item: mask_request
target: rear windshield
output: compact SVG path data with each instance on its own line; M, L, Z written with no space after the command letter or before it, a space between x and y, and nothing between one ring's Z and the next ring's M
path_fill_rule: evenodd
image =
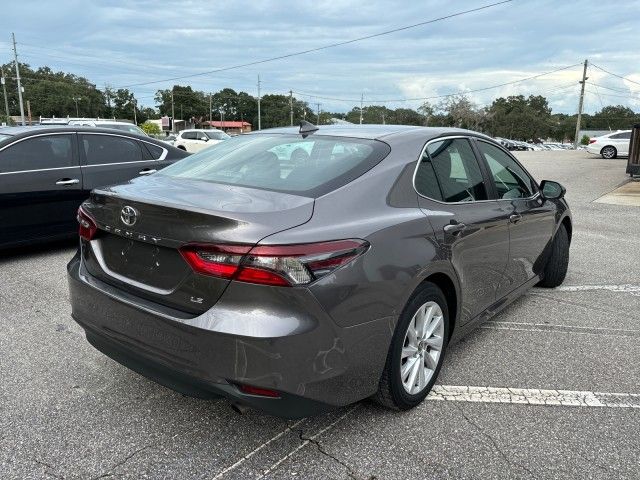
M375 140L311 135L305 139L298 135L264 134L254 134L234 137L186 158L160 171L159 175L270 190L312 197L320 196L346 184L363 174L383 159L391 150L387 144Z
M211 139L214 140L225 140L231 138L230 136L223 132L219 131L210 132L208 131L203 132Z

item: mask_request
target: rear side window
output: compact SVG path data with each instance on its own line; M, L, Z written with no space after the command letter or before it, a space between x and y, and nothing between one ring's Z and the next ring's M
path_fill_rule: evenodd
M417 192L424 196L437 200L447 202L467 202L487 199L487 192L479 165L468 140L464 139L445 139L445 140L433 142L428 145L421 159L416 173L414 182Z
M609 138L614 139L624 139L629 140L631 137L631 132L622 132L624 133L620 133L611 135L610 136Z
M72 140L71 135L45 135L31 138L14 143L0 152L0 173L70 167L76 166L73 158L72 147Z
M95 134L90 135L81 135L81 145L83 146L87 165L98 165L116 163L123 163L143 160L142 150L138 142L135 140L119 136Z
M164 149L156 145L148 143L145 142L145 146L149 152L153 160L158 160L162 155L164 151Z
M174 177L249 187L314 197L319 196L348 183L367 171L383 159L390 151L389 145L376 140L323 136L311 136L304 139L299 135L256 134L237 136L199 152L162 170L161 174Z
M198 138L198 136L196 132L185 132L182 134L182 138L185 139L194 140Z
M518 163L512 159L509 155L497 147L483 141L478 141L477 143L480 150L484 156L487 162L497 190L498 198L503 199L526 198L533 195L534 187L535 183Z

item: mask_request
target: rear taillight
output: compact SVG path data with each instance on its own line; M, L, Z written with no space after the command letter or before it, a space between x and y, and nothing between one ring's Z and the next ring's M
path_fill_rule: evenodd
M589 142L589 144L595 143L597 140L595 139L590 139Z
M369 244L362 240L351 239L309 244L266 246L226 245L187 245L180 250L187 263L198 273L253 283L280 286L292 286L308 284L321 277L348 263L366 251Z
M95 235L97 231L97 225L94 219L86 212L80 207L77 213L77 220L79 224L79 236L84 239L88 241L92 239Z

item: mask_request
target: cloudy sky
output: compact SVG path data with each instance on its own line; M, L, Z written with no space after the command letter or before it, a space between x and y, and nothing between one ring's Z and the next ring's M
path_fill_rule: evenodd
M0 58L2 64L10 59L10 32L16 33L20 60L35 66L45 65L87 77L99 87L129 87L143 105L153 106L154 91L178 83L208 92L228 87L256 94L258 73L262 81L262 93L287 93L291 88L299 99L322 103L322 110L348 111L364 93L365 104L383 103L392 108L401 106L418 107L420 100L401 101L481 89L573 65L564 70L524 82L467 94L477 105L489 104L494 97L515 94L540 94L548 97L554 112L576 113L583 59L625 78L618 78L594 67L589 67L585 111L593 112L608 104L624 104L640 112L640 0L576 1L518 0L483 10L355 43L249 67L173 81L167 79L260 60L374 34L490 4L492 0L349 1L343 0L172 2L118 0L107 1L69 0L52 2L10 1L3 7Z

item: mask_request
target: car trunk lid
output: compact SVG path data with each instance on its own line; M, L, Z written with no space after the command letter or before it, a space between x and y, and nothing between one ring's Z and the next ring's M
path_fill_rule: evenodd
M185 179L177 180L157 175L94 191L83 208L98 224L98 233L83 253L88 272L108 283L162 305L196 314L207 310L216 302L228 284L230 280L195 273L180 254L179 248L189 244L239 244L254 245L268 235L303 224L312 217L313 199L305 197L263 190Z

